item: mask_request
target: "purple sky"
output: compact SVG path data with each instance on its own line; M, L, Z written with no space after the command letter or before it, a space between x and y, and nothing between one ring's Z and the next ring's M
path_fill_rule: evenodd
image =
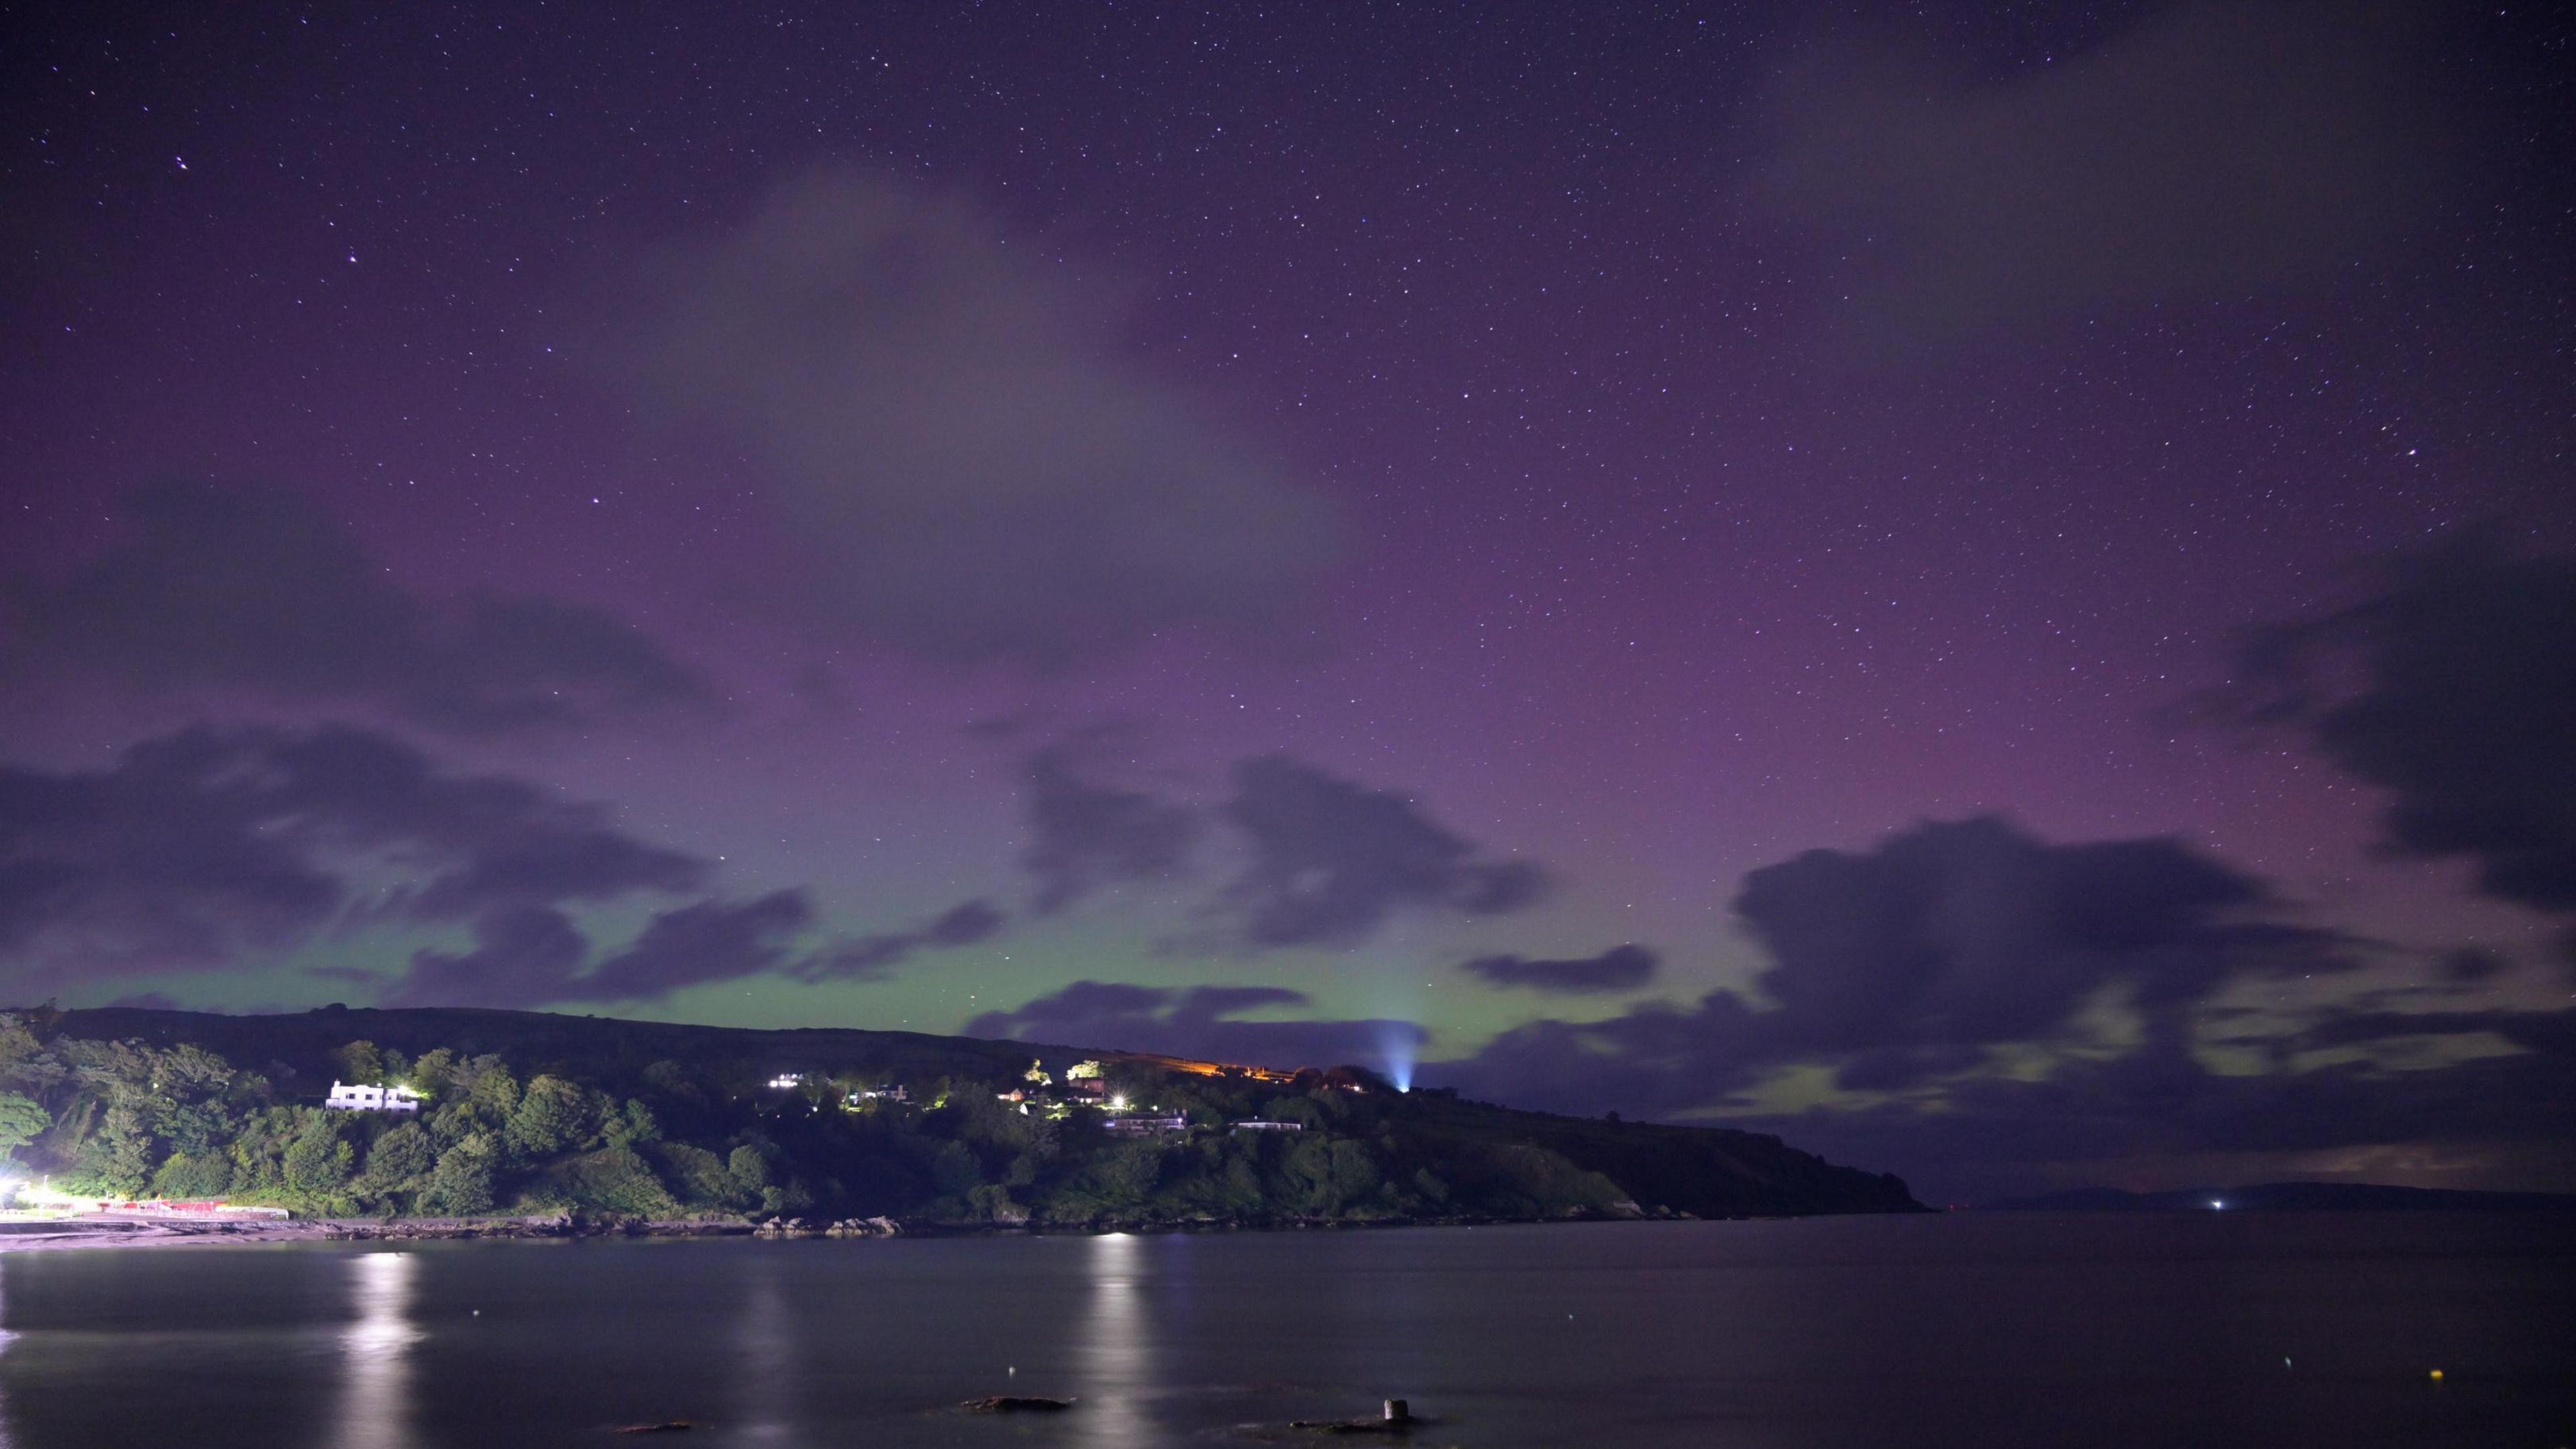
M1949 1197L2097 1179L2141 1186L2314 1174L2464 1186L2576 1187L2576 644L2566 22L2533 10L2280 4L1993 7L1292 6L1263 13L1018 5L536 16L519 6L231 17L54 7L7 21L0 326L0 997L245 1008L362 1001L542 1006L754 1025L908 1026L1301 1061L1424 1059L1423 1077L1525 1105L1753 1123Z

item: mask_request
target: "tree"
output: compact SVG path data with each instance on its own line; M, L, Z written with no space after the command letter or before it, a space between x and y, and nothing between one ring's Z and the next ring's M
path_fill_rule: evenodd
M1297 1194L1299 1210L1316 1215L1333 1215L1377 1189L1381 1177L1365 1145L1348 1139L1308 1139L1291 1150L1284 1166Z
M104 1193L130 1198L145 1191L151 1178L156 1146L140 1112L132 1106L117 1105L109 1107L99 1132L83 1146L79 1160L84 1175Z
M660 1140L662 1134L658 1120L647 1105L639 1100L631 1098L626 1101L623 1111L608 1119L604 1131L609 1145L617 1147L631 1147Z
M507 1120L506 1138L511 1150L530 1161L550 1157L580 1146L591 1136L589 1101L582 1089L553 1075L540 1075L532 1079Z
M469 1099L476 1107L494 1115L494 1120L503 1120L518 1106L520 1087L498 1055L484 1054L462 1063L455 1069L454 1078L465 1087Z
M332 1113L316 1111L284 1155L285 1186L292 1192L310 1199L325 1199L338 1192L354 1175L354 1148L340 1136Z
M352 1084L377 1085L385 1081L385 1070L380 1052L372 1041L360 1040L348 1043L330 1053L342 1079Z
M1149 1141L1124 1144L1110 1152L1101 1162L1097 1174L1104 1196L1120 1206L1138 1206L1151 1194L1161 1179L1164 1153L1159 1144Z
M32 1141L51 1126L51 1117L40 1104L32 1098L14 1091L0 1091L0 1161L6 1161L14 1150Z
M981 1166L974 1152L963 1142L951 1141L942 1145L933 1157L931 1164L933 1182L941 1195L962 1199L983 1180Z
M0 1013L0 1087L41 1092L59 1083L67 1074L67 1069L34 1035L19 1016Z
M493 1160L496 1154L489 1138L479 1133L468 1136L439 1157L427 1191L421 1195L420 1208L425 1213L460 1216L490 1212L495 1202Z
M455 1060L453 1052L445 1048L438 1048L424 1054L410 1066L409 1079L412 1089L425 1096L437 1097L451 1086Z
M394 1193L417 1192L426 1186L439 1156L426 1130L417 1123L406 1122L394 1127L376 1140L367 1155L359 1186L365 1195L380 1199Z
M756 1147L746 1144L733 1149L727 1161L728 1175L736 1198L754 1203L762 1200L770 1184L768 1161Z
M223 1198L232 1188L233 1170L229 1159L218 1153L175 1153L155 1172L150 1189L156 1197L181 1200L203 1200Z

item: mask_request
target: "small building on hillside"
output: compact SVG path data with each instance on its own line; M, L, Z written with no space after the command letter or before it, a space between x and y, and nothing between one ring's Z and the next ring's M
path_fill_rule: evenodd
M1075 1063L1065 1071L1065 1091L1075 1100L1097 1103L1106 1100L1107 1090L1100 1063L1094 1059Z
M1186 1115L1137 1115L1113 1115L1104 1122L1104 1129L1115 1135L1128 1136L1145 1136L1186 1132L1189 1124Z
M335 1110L416 1113L422 1100L420 1095L403 1086L344 1084L335 1079L323 1104L326 1109Z
M1271 1132L1297 1132L1305 1129L1302 1122L1260 1119L1251 1119L1230 1123L1231 1130L1238 1131Z

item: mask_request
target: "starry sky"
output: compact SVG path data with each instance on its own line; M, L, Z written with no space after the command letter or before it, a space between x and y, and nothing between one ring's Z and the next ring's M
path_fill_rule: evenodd
M0 68L0 998L292 1010L330 1002L534 1007L730 1024L886 1027L1377 1068L1520 1105L1755 1126L1954 1200L2084 1182L2156 1187L2297 1177L2576 1189L2576 197L2566 157L2570 25L2536 6L2283 4L1157 5L7 7Z

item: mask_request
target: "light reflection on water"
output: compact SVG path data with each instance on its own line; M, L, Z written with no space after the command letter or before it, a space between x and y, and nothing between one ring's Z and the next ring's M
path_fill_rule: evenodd
M413 1432L411 1349L422 1335L411 1319L420 1259L406 1252L366 1252L347 1258L353 1316L339 1334L342 1381L334 1444L342 1449L409 1449L416 1443Z
M735 1335L739 1390L734 1435L746 1443L795 1443L796 1428L793 1410L796 1340L789 1319L789 1309L776 1265L765 1264L745 1282L743 1304Z
M8 1424L8 1405L5 1398L0 1398L0 1449L12 1449L13 1441ZM0 1266L0 1322L5 1322L6 1312L6 1275L5 1266ZM0 1327L0 1359L5 1359L13 1334L4 1327Z
M1152 1335L1144 1304L1144 1240L1130 1234L1111 1233L1084 1240L1090 1289L1073 1354L1079 1385L1078 1412L1071 1416L1081 1432L1080 1443L1108 1446L1134 1446L1153 1442L1155 1431L1143 1397L1157 1378Z
M8 1449L553 1449L614 1442L617 1425L689 1418L692 1444L940 1449L1255 1444L1292 1418L1367 1416L1389 1394L1439 1423L1419 1439L1469 1449L1694 1449L1728 1443L1795 1449L1898 1442L1910 1449L2167 1449L2174 1444L2306 1442L2436 1449L2565 1444L2576 1419L2576 1252L2563 1220L2459 1215L2228 1215L2163 1218L1992 1214L1794 1223L1680 1223L1321 1234L902 1240L864 1243L449 1243L391 1251L318 1245L36 1252L1 1263L0 1420ZM1068 1414L996 1417L962 1413L961 1400L1011 1391L1078 1398Z

